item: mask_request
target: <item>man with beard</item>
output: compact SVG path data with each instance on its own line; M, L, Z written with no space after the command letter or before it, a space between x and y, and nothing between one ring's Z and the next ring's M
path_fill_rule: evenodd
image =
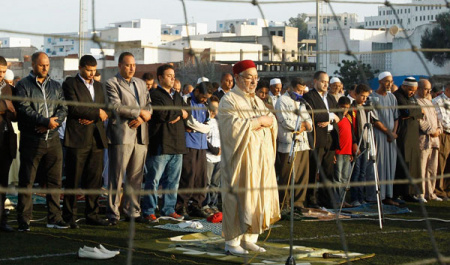
M246 254L248 250L258 252L265 252L265 249L256 245L258 235L267 230L269 226L280 219L280 212L274 164L276 153L277 123L275 117L265 106L262 100L255 96L256 87L259 79L255 64L250 60L245 60L234 64L233 69L236 86L223 97L219 105L220 111L218 117L221 142L223 167L222 176L222 185L226 191L222 192L223 210L223 235L225 239L225 250L233 254ZM241 189L246 187L246 191L230 192L234 189Z
M419 136L419 129L420 127L419 120L423 118L423 113L414 95L419 85L414 77L407 77L403 82L401 87L397 91L393 93L397 99L399 106L408 106L408 108L399 109L399 117L397 145L400 152L398 157L395 178L397 179L408 179L407 176L410 175L412 179L421 179ZM412 196L416 191L408 184L398 184L394 186L394 196L410 202L417 202L420 201Z
M378 120L374 122L374 136L377 147L377 168L380 181L394 181L397 162L397 150L396 143L399 113L397 107L398 103L396 98L390 91L393 84L393 79L390 72L381 72L378 77L379 86L377 90L371 94L375 108L374 110L377 114ZM399 206L398 202L393 200L393 183L387 183L385 184L380 184L380 196L383 203L385 204Z

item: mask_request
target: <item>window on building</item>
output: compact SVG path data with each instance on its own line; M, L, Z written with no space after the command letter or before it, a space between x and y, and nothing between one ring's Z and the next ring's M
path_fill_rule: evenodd
M179 34L179 30L175 30L175 34L178 35Z
M50 38L48 38L47 41L49 43L51 43L52 39Z
M48 54L50 53L50 49L48 47L46 50L47 55Z
M418 7L416 6L415 10L416 8L416 11L418 11Z
M291 53L291 57L295 57L294 58L296 57L295 53L296 55L295 50L292 50Z
M278 36L284 37L283 36L283 31L278 31Z
M383 15L385 15L385 11L383 11Z
M71 50L74 50L74 47L71 47Z
M381 11L379 11L379 16L381 16Z
M62 52L63 52L63 47L59 48L59 51Z
M223 24L219 24L219 28L223 28Z
M63 38L60 38L59 41L62 42L63 40Z
M5 46L8 42L7 40L4 40L4 41Z
M277 35L276 34L276 32L274 31L270 31L270 35L273 36Z
M336 64L336 66L339 62L339 50L331 50L330 57L329 56L330 60L330 64Z

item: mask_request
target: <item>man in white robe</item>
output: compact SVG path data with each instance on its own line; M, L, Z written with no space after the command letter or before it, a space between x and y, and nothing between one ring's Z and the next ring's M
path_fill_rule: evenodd
M222 151L222 184L227 192L222 192L223 210L223 235L226 241L225 250L232 254L246 254L250 251L265 252L265 249L255 244L259 235L269 228L269 226L280 219L280 212L277 185L274 165L276 153L277 123L274 116L265 105L254 93L259 79L255 64L250 60L244 60L234 65L233 70L236 86L220 100L218 117Z

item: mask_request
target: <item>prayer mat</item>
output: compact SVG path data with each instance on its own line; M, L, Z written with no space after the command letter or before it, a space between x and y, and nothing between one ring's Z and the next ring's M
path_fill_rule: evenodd
M224 246L225 242L223 238L211 232L205 233L197 233L156 240L143 240L135 241L134 247L154 251L159 251L171 253L175 259L185 259L198 257L230 263L243 264L285 264L289 254L289 245L285 244L259 242L258 244L268 251L264 253L259 253L251 252L246 255L237 256L231 255L227 255L224 250ZM332 250L320 248L301 246L293 246L293 256L297 264L342 264L347 262L344 252L339 250ZM351 261L370 258L375 256L375 254L371 254L353 253L349 252L348 254Z
M341 214L349 215L353 218L373 216L378 216L378 208L376 203L365 203L367 204L362 204L361 206L350 208L343 208ZM412 211L405 207L406 208L401 208L396 206L390 205L383 205L383 214L385 215L404 214L411 213Z

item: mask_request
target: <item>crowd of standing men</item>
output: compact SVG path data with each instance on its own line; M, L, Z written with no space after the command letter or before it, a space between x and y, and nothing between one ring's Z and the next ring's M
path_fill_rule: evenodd
M246 60L233 65L233 74L224 73L217 91L206 78L200 78L195 86L186 85L182 88L172 65L166 64L158 67L155 82L149 73L141 79L135 77L136 66L133 54L124 51L118 58L118 73L103 85L95 79L97 63L94 57L85 54L80 60L78 74L65 80L62 86L49 77L50 62L46 53L38 52L32 55L32 71L13 88L3 80L7 65L4 58L0 56L0 77L1 95L15 95L26 99L20 101L0 100L1 185L6 188L9 168L17 147L11 121L17 120L20 132L20 156L19 187L31 189L38 174L44 177L41 184L54 191L47 195L47 227L78 229L76 195L65 194L62 211L59 205L63 161L66 174L65 188L101 189L104 153L108 153L108 195L107 220L99 216L99 195L86 195L85 224L104 226L117 225L123 213L126 221L134 220L141 223L157 222L158 215L175 220L211 216L223 209L223 227L227 251L236 254L265 250L255 244L258 235L280 218L280 207L292 207L299 213L306 207L336 207L337 203L349 207L376 201L375 186L354 186L346 199L343 187L329 190L299 188L294 191L294 204L290 205L288 189L282 189L276 194L264 187L293 184L340 183L374 181L377 171L380 182L410 177L422 180L418 190L409 185L380 184L380 195L383 203L397 206L408 201L444 200L450 196L447 179L431 180L434 176L444 174L450 150L450 111L443 106L450 103L450 84L446 86L445 91L431 101L431 83L425 79L406 78L399 89L393 93L393 77L388 71L379 74L379 87L375 92L363 84L355 85L345 96L342 83L336 76L330 79L327 73L319 71L314 74L311 90L301 78L295 78L284 87L280 79L276 78L267 83L259 79L254 62ZM18 231L29 231L33 207L31 193L20 193L17 207ZM13 231L6 221L4 206L5 195L1 194L1 231ZM66 151L64 162L58 131L64 120L66 124L62 143ZM208 192L207 187L228 187L222 194L221 206L218 192ZM375 143L378 154L373 161L368 156L371 142ZM142 197L131 191L140 191L145 179L144 189L156 192ZM254 188L242 194L230 192L235 187ZM175 193L179 189L204 189L204 192ZM366 129L368 122L374 126L373 140ZM163 194L161 204L158 189L176 191ZM369 98L375 108L367 109ZM92 107L82 103L96 103Z

